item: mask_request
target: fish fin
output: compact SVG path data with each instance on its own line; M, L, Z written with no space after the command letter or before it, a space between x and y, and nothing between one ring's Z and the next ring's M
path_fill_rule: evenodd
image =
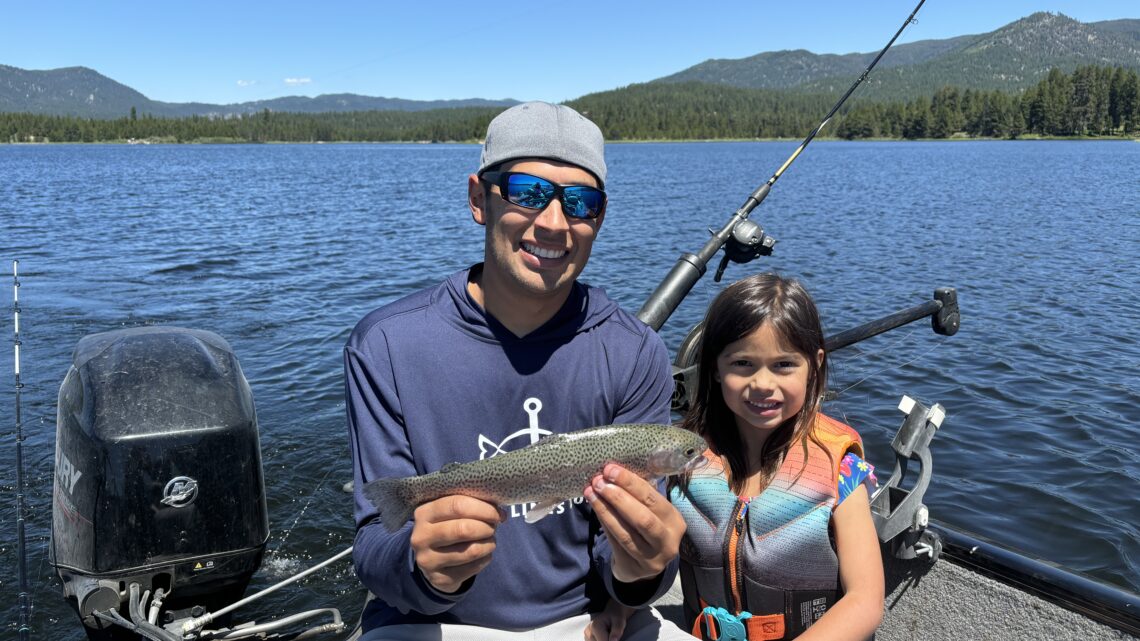
M563 499L549 499L549 500L538 502L532 508L528 510L524 518L526 523L534 523L553 513L557 506L563 502Z
M386 529L391 532L395 532L411 519L415 506L409 501L406 485L401 479L383 478L366 483L362 489L363 494L377 509L379 518Z

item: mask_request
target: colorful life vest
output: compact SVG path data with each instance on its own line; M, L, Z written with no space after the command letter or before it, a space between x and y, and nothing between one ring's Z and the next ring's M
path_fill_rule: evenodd
M832 512L837 503L839 465L847 451L864 456L859 435L850 427L819 413L813 432L827 450L809 439L807 457L799 444L792 445L772 482L759 495L745 500L733 494L723 470L726 464L719 460L694 474L685 493L674 487L670 498L685 519L688 528L681 546L681 572L686 620L694 621L693 636L724 641L735 638L762 641L795 638L825 613L839 598L838 561L829 531Z

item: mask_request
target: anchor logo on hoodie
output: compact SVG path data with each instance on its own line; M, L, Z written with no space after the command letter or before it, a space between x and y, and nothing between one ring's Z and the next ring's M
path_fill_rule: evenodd
M507 448L507 444L516 439L529 437L529 445L538 442L542 436L550 435L552 432L540 428L538 415L542 407L542 402L537 398L531 397L524 401L523 408L530 418L528 427L517 431L504 438L501 442L497 443L480 434L478 440L480 451L480 461L516 448L515 447Z
M517 431L504 438L501 442L497 443L480 434L478 440L480 451L480 461L537 442L544 437L553 433L540 427L538 415L542 407L542 402L537 398L531 397L524 401L523 408L529 417L528 427ZM535 507L535 503L510 505L509 514L511 518L525 517L529 511ZM553 507L550 513L560 515L566 512L569 505L580 505L584 502L584 497L578 497L569 501L565 501ZM530 442L513 447L506 446L517 439L526 439Z

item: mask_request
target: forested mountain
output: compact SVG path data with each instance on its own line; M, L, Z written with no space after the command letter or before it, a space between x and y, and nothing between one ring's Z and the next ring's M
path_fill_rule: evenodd
M132 107L158 114L163 113L153 107L154 103L138 92L84 67L72 67L41 71L31 71L0 64L0 112L18 112L60 115L80 115L99 118L118 117L129 113Z
M292 96L268 100L255 101L225 106L226 110L240 107L246 113L254 113L268 109L272 111L304 113L374 111L420 111L468 107L503 107L518 104L519 101L507 99L501 100L475 99L421 101L396 98L376 97L342 93L343 94L324 94L316 97Z
M589 117L598 124L607 140L669 140L766 137L770 138L797 137L809 131L829 109L835 100L834 96L814 94L788 94L782 91L765 89L748 89L694 82L681 83L648 83L632 85L615 90L590 94L566 103Z
M1037 84L1054 68L1068 73L1083 65L1116 66L1140 70L1140 19L1127 19L1084 24L1063 15L1039 12L986 34L896 45L888 52L860 91L865 98L898 100L929 96L942 86L956 86L964 89L1017 91ZM792 89L808 93L833 92L846 88L878 52L837 55L818 55L801 50L765 53L738 60L709 60L656 82L704 82L750 88Z
M609 135L619 138L695 138L784 136L800 130L859 75L877 52L821 55L802 50L763 53L739 60L711 60L653 82L587 95L569 103L594 112ZM909 43L892 47L858 92L859 102L903 102L930 98L947 86L961 91L1019 93L1036 86L1054 70L1067 75L1082 67L1117 68L1140 72L1140 19L1124 19L1084 24L1060 14L1036 13L989 33ZM227 105L159 102L83 66L36 72L0 65L0 112L106 119L151 116L164 118L252 116L267 113L313 113L360 114L373 111L414 112L473 107L478 114L517 103L513 100L485 100L417 101L346 94L324 95L313 98L297 96ZM439 135L438 116L400 120L399 136L428 134L425 139L452 139ZM370 131L390 118L368 118ZM358 123L363 116L331 121Z
M1140 130L1140 74L1121 67L1084 66L1067 75L1055 68L1041 82L1019 94L943 87L933 94L908 101L855 101L854 106L840 110L823 135L851 139L868 138L941 139L953 137L1017 138L1029 136L1132 137ZM227 142L476 141L483 135L490 120L504 108L471 107L420 111L376 111L308 114L268 111L225 118L202 117L168 118L149 116L100 119L20 113L0 113L0 142ZM585 96L569 103L599 124L608 140L664 140L794 138L805 137L834 100L833 96L690 82L641 84Z
M420 111L445 108L472 107L501 107L516 104L515 100L490 100L480 99L421 101L350 94L328 94L315 97L294 96L226 105L199 103L168 103L151 100L139 92L85 67L73 67L36 72L0 64L0 112L17 112L54 115L70 115L97 118L118 118L132 113L169 117L182 117L195 115L216 116L257 113L264 110L302 113L349 112L379 110Z
M1140 42L1140 20L1130 19L1122 19L1120 20L1115 20L1091 23L1099 29L1119 33L1137 42Z

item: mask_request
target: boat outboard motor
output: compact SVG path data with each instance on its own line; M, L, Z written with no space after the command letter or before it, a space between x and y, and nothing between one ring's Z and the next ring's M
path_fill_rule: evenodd
M170 620L239 599L260 563L269 532L257 422L251 390L227 341L212 332L170 327L139 327L90 335L80 340L59 392L50 559L61 580L64 594L76 609L92 638L107 638L115 621L130 619L131 591L141 592L162 603Z

